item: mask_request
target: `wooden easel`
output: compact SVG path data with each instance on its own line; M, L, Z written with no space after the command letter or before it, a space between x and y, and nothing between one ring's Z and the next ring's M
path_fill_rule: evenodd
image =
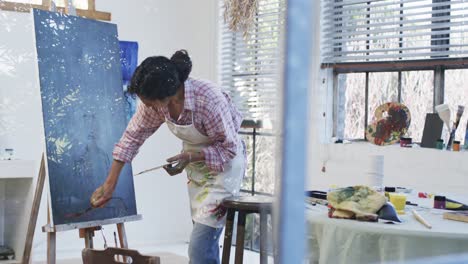
M56 264L56 232L79 229L79 237L85 239L85 248L94 248L93 242L94 232L101 229L103 225L116 224L121 248L128 248L124 222L140 220L142 219L141 215L137 215L99 221L62 225L52 225L49 201L47 203L47 224L42 227L42 231L47 233L47 263L52 264ZM42 157L34 196L28 228L22 262L24 264L30 264L32 244L42 197L46 175L46 160L44 152ZM73 0L65 0L65 8L57 8L52 0L43 0L43 6L24 5L22 11L28 12L33 7L41 9L45 9L51 11L60 11L70 15L76 15L85 16L89 18L105 20L110 20L110 13L104 13L95 10L95 5L94 0L88 0L89 7L87 11L83 10L76 10L73 6Z
M120 247L127 249L128 247L124 222L140 220L142 219L141 215L130 216L118 219L112 219L100 221L94 223L90 222L82 224L82 229L80 225L56 226L51 226L49 203L48 201L47 210L47 224L41 228L43 232L47 233L47 264L56 264L56 232L75 229L79 229L79 237L85 239L85 248L94 248L93 239L95 231L101 230L102 225L111 224L116 224L119 239ZM22 260L22 264L29 264L30 262L31 252L35 228L36 226L46 175L45 166L45 156L43 153L42 157L36 186L27 234L25 247Z
M47 264L56 264L56 235L57 231L51 226L49 221L48 225L42 227L43 232L46 232L48 237L47 242ZM84 238L85 248L93 249L94 247L93 238L95 234L95 231L98 231L102 229L102 226L98 225L93 227L81 228L79 230L79 238ZM120 223L116 223L119 238L120 248L128 249L128 245L126 236L124 222ZM50 222L50 217L48 214L48 219ZM126 262L125 258L123 262Z
M63 12L69 15L68 11L69 3L67 0L65 2L65 7L56 7L56 10L51 10L53 5L51 0L43 0L41 4L35 4L19 3L11 1L0 1L0 9L4 10L29 13L32 8L50 11L56 11ZM86 10L82 9L76 9L76 15L96 20L111 21L111 13L96 10L95 5L95 0L88 0L88 7Z

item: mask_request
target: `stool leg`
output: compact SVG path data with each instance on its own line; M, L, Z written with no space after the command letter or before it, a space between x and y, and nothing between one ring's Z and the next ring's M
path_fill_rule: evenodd
M236 264L242 264L243 262L244 241L245 229L246 213L242 211L239 211L238 214L237 227L236 242L235 263Z
M227 209L227 215L225 232L223 248L222 260L222 264L229 264L230 259L230 255L232 240L233 227L234 221L235 211L231 209Z
M279 264L278 251L278 243L279 245L278 238L280 236L273 231L272 234L272 255L274 262L272 263L277 264ZM273 229L275 228L275 224L274 222L275 218L273 214L270 211L271 222Z
M264 212L260 212L260 264L267 264L268 262L268 257L267 240L268 242L267 235L267 230L268 232L267 223L267 219L268 215Z

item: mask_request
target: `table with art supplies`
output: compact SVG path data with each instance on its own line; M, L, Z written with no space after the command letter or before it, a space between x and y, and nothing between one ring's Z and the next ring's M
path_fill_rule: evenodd
M403 262L412 259L444 255L465 253L468 249L468 222L444 219L444 213L462 212L434 208L435 195L408 190L397 195L403 195L406 199L404 208L397 216L401 222L382 219L381 214L383 208L382 203L392 211L396 211L393 206L389 205L388 198L383 201L381 197L382 193L377 194L381 196L370 195L368 200L361 200L363 192L367 194L367 187L355 186L346 190L346 200L341 196L331 197L328 191L328 200L307 197L306 208L308 255L309 263L334 263L338 264L369 263L383 263L389 261ZM447 199L467 204L468 197L463 197L444 194ZM375 214L358 211L364 208L377 207L382 208ZM459 220L468 219L468 216L458 215ZM348 215L348 209L358 213ZM350 199L349 190L356 194ZM392 219L392 215L387 215L383 218ZM332 208L331 204L343 210ZM377 214L379 219L372 219Z

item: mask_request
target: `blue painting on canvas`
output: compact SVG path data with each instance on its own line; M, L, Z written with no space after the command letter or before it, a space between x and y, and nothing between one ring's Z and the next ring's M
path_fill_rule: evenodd
M122 171L112 199L104 208L90 210L90 197L95 189L105 181L112 161L112 151L126 127L125 99L122 87L122 74L119 44L116 25L82 18L44 11L34 10L34 20L43 113L52 214L54 225L83 223L85 222L115 219L137 215L132 170L130 164L126 164Z

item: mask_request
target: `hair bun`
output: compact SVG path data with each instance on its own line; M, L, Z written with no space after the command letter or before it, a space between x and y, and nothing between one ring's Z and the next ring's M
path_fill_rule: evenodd
M179 50L174 53L170 59L175 65L179 74L179 78L181 82L185 82L187 79L191 71L192 67L192 62L186 50Z

